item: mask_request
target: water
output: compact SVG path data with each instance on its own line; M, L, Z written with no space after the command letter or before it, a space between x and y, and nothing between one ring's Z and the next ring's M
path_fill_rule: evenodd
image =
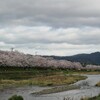
M0 100L8 100L8 98L15 94L20 95L22 95L24 98L24 100L63 100L64 96L65 98L69 98L69 97L73 99L74 100L80 100L81 97L89 96L89 97L98 95L100 93L100 89L99 87L95 87L95 84L100 81L100 75L86 75L89 77L85 80L80 81L74 84L77 85L81 86L81 89L79 89L67 91L56 93L43 95L41 96L35 96L31 94L31 93L42 90L43 89L45 88L43 87L33 86L28 86L17 88L6 89L2 91L0 91ZM44 87L46 88L47 88L49 87Z

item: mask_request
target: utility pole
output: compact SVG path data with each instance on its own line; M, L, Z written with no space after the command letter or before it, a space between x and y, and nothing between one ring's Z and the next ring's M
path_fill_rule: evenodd
M14 50L13 46L11 49L11 52L15 51Z

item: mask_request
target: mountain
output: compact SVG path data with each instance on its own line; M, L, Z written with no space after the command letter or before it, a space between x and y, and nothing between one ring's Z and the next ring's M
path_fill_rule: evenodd
M91 64L100 65L100 52L93 52L95 53L87 54L79 54L71 56L50 56L53 58L57 60L68 60L74 62L78 62L86 64Z

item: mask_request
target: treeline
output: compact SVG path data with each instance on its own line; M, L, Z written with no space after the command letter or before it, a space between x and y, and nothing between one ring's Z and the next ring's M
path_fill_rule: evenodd
M49 68L47 67L52 68L62 68L75 69L79 69L77 70L84 69L100 69L100 66L92 65L87 65L83 67L81 63L77 62L73 62L65 60L56 60L51 57L46 57L38 56L27 54L22 53L17 51L0 51L0 67L26 67L24 68L29 67L38 67L43 68L41 67L45 68L43 67Z

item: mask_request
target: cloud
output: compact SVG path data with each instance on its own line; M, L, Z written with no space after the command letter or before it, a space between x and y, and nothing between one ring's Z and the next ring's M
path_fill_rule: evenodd
M100 1L98 0L8 0L0 0L0 47L6 49L13 47L21 51L29 53L33 53L37 51L41 54L65 55L73 54L82 52L86 52L99 51L100 49L100 5L99 7Z
M100 45L100 29L98 28L89 27L77 28L62 28L54 29L51 27L44 26L32 27L20 26L14 27L16 26L12 27L4 28L0 29L0 47L9 48L14 47L15 49L22 50L27 52L31 50L32 53L36 51L38 51L42 53L43 54L50 54L54 53L58 55L60 54L56 52L64 52L59 55L63 54L63 55L68 53L70 50L70 55L72 51L74 55L74 51L78 51L79 52L85 50L85 51L89 51L93 50L95 51L100 49L99 47ZM27 50L24 50L25 49Z
M1 24L8 25L18 25L35 26L42 26L40 25L55 27L71 27L88 26L100 26L100 5L99 7L100 1L98 0L63 0L20 0L15 1L17 0L0 0L0 20Z
M98 28L89 27L77 28L64 28L54 29L50 27L45 26L35 27L27 27L19 26L17 27L13 27L5 28L0 30L0 37L1 35L0 39L1 41L5 41L5 43L17 44L32 43L43 43L47 44L52 43L61 43L76 44L80 44L78 45L85 44L100 44L100 29Z

